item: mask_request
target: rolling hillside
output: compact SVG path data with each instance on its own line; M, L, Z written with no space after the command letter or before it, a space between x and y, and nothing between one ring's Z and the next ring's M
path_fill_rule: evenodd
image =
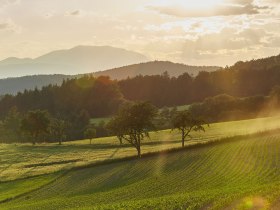
M178 76L186 72L190 74L195 76L201 71L213 71L218 69L220 67L209 67L189 66L182 64L178 64L170 62L164 61L153 61L155 62L150 62L130 65L122 67L104 71L95 72L93 75L98 76L108 76L113 79L119 79L117 80L125 79L128 77L134 77L138 75L159 75L167 71L172 76ZM69 75L56 74L54 75L37 75L20 77L4 79L0 79L0 95L9 94L15 94L26 89L30 90L36 87L40 89L42 87L51 84L56 84L60 85L64 79L81 77L85 74ZM46 61L43 62L52 62L48 56L45 58L39 58ZM43 71L48 73L48 69L52 69L52 66L45 66L47 69ZM77 73L82 69L82 65L78 71L72 71ZM1 62L0 64L0 78L1 76ZM62 73L61 71L57 70L57 72ZM35 64L33 65L37 66L40 64ZM40 74L35 72L34 72L34 74ZM51 57L55 57L52 54ZM92 70L88 70L89 73ZM68 62L71 63L71 61Z
M146 75L162 75L166 70L171 77L176 77L183 74L183 73L187 73L193 76L197 76L199 72L203 71L210 72L215 71L221 67L213 66L191 66L183 64L174 63L167 61L152 61L154 62L149 62L145 63L137 64L132 65L113 69L95 73L96 76L105 75L109 76L113 79L122 80L120 79L125 79L128 77L134 77L141 74L141 75L145 76Z
M58 75L43 75L27 76L16 78L0 79L0 95L9 94L13 94L13 95L19 92L23 92L25 89L28 90L32 90L36 88L36 87L40 89L41 88L50 84L56 85L61 85L63 81L63 80L68 79L74 78L76 76L66 75L62 75L56 74Z
M6 203L0 204L0 209L130 209L269 209L278 209L280 196L280 149L279 145L280 137L279 131L275 132L244 137L235 137L214 145L207 145L193 149L187 149L170 153L162 153L156 156L146 157L141 160L132 160L103 165L84 169L71 171L63 176L33 192Z

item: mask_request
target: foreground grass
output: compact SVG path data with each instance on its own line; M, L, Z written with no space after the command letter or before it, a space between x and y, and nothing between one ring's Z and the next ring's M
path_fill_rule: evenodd
M0 182L3 181L19 179L39 175L46 174L69 169L78 166L83 166L101 161L122 158L136 155L136 150L129 145L120 146L117 139L114 137L95 139L93 145L89 145L89 140L85 140L73 142L66 142L60 146L57 144L42 144L34 146L27 144L16 144L10 145L4 144L0 145ZM231 122L211 124L209 128L206 128L206 133L192 133L193 137L191 141L188 141L187 145L216 140L221 138L239 135L243 135L273 129L280 128L280 117L272 117L268 118L261 118L257 119ZM146 140L142 147L142 152L147 153L161 151L166 149L177 148L181 146L180 137L182 136L177 131L163 130L165 131L151 132L151 140Z
M0 183L0 203L7 200L15 198L20 195L30 192L43 186L51 182L60 176L58 175L60 174L49 174L51 175L46 175L30 178L32 179L23 179L14 181L10 181L2 183Z
M280 131L265 134L253 135L246 137L234 137L217 144L208 144L196 148L183 150L171 153L162 153L156 156L146 157L141 160L133 160L114 163L78 170L73 170L50 184L37 190L12 201L0 205L0 209L198 209L202 208L217 209L227 208L232 209L270 209L280 198Z

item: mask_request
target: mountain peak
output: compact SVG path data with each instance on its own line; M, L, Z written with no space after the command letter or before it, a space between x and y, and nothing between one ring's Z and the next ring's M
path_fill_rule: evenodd
M0 78L9 77L16 77L28 75L41 74L55 74L57 73L70 75L87 73L89 72L93 72L135 64L150 61L145 55L135 52L119 48L108 46L91 46L81 45L69 49L59 50L51 52L34 59L28 59L10 58L0 61Z

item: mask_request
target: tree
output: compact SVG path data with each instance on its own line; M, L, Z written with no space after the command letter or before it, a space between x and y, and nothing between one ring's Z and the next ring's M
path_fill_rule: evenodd
M203 126L206 123L202 120L194 118L192 114L188 111L180 111L174 116L172 120L173 130L176 129L178 129L182 134L182 147L184 147L186 137L191 137L190 134L191 131L204 131L205 133L205 130Z
M50 124L50 119L48 111L36 110L34 111L29 111L26 115L22 120L21 125L21 130L31 136L33 145L37 142L38 142L38 139L40 136L48 133Z
M20 134L21 116L16 107L12 107L14 108L11 108L4 120L3 123L3 129L4 129L7 136L5 137L10 141L16 141L19 139L20 135Z
M121 108L118 113L116 117L111 120L110 124L114 124L119 126L118 132L121 132L117 135L123 139L130 143L130 144L136 148L138 154L138 158L142 157L141 156L141 143L145 137L149 137L149 131L154 127L153 120L156 115L157 110L154 106L149 103L145 102L139 102L141 103L128 104Z
M85 130L84 133L84 137L89 139L90 141L90 146L92 143L92 139L96 137L96 129L91 125L92 126L88 126Z
M51 136L51 138L59 140L58 141L60 146L62 143L62 141L66 139L66 135L65 132L67 125L66 127L66 122L63 120L55 118L52 118L51 121L49 128L49 132Z
M274 86L271 90L269 95L270 103L271 108L275 108L279 106L280 102L280 87L279 85L275 85L277 86Z
M124 127L122 125L120 120L122 119L119 117L115 117L107 123L106 127L107 129L110 133L110 134L115 135L118 139L120 143L121 146L123 143L123 134L125 131Z

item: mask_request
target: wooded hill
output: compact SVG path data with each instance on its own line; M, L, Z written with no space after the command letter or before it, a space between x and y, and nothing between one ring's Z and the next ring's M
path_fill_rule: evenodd
M151 75L160 75L167 71L168 71L169 75L176 77L184 73L187 73L195 77L199 72L204 71L210 72L218 69L221 67L195 66L190 66L182 64L174 63L166 61L154 61L152 62L142 63L138 64L128 65L123 67L92 73L95 77L102 76L108 76L114 80L120 80L128 78L128 77L132 78L138 75L144 75L142 76ZM21 91L22 93L25 89L29 90L33 90L37 87L39 89L50 84L53 85L61 85L64 80L74 78L79 78L84 76L86 74L72 75L68 75L57 74L53 75L39 75L27 76L15 78L1 79L0 82L0 95L9 94L15 94Z
M82 109L87 111L93 117L102 117L113 113L118 107L112 107L111 101L117 98L121 98L132 101L149 101L153 104L159 107L189 104L202 101L206 98L222 94L227 94L236 97L244 97L260 95L267 96L274 86L280 85L280 55L272 57L244 62L237 62L234 66L212 72L201 72L195 77L191 77L187 72L177 77L171 77L167 72L161 75L145 76L138 76L115 82L106 77L100 77L98 80L91 76L82 77L79 79L71 79L64 82L62 86L56 85L50 85L45 87L41 90L25 91L14 96L8 95L2 98L0 104L1 114L4 115L11 107L16 106L19 110L24 112L31 109L46 109L53 113L68 110L69 112L78 111ZM102 88L98 86L99 82L109 88ZM98 108L92 105L99 102ZM58 103L60 104L58 109Z

